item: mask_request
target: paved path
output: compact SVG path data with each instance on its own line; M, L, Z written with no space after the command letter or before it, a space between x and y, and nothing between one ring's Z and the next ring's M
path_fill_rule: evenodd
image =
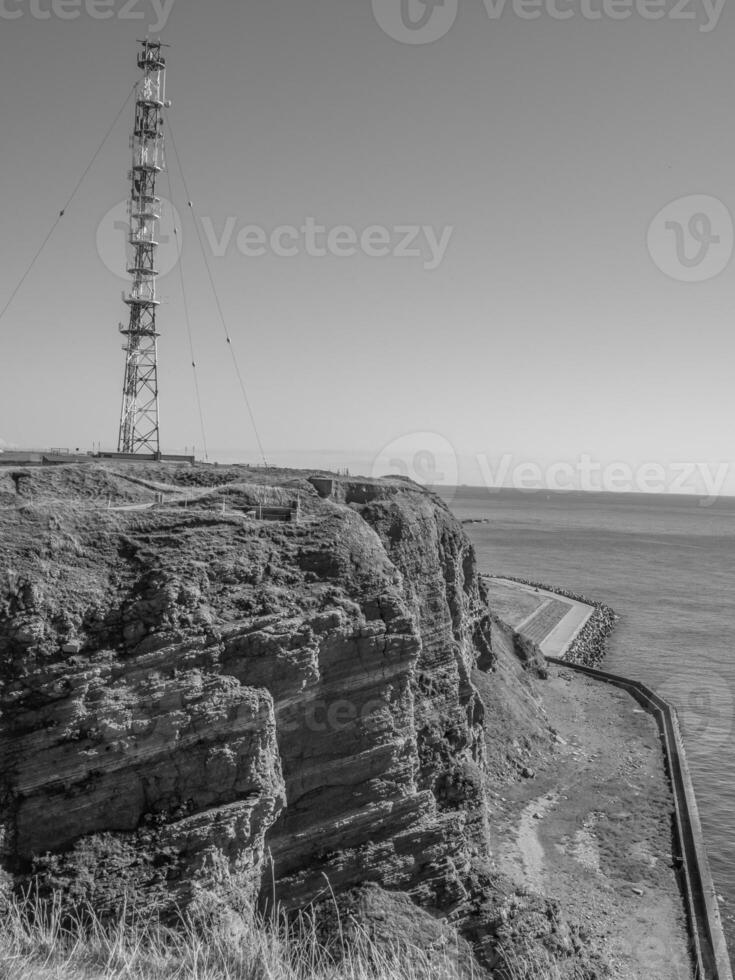
M516 627L517 631L537 643L542 653L547 656L561 657L592 613L594 607L579 601L560 596L553 592L505 579L497 580L543 598L542 605Z
M544 598L539 608L530 614L517 628L524 636L538 643L543 642L546 638L566 616L572 608L569 602L556 599Z
M559 665L549 664L549 676L537 688L557 740L547 756L537 759L534 778L515 780L497 789L493 802L492 851L497 867L518 886L558 900L569 919L581 923L586 933L585 944L589 952L599 952L613 965L615 980L692 980L686 924L671 851L670 791L663 764L657 725L628 695Z

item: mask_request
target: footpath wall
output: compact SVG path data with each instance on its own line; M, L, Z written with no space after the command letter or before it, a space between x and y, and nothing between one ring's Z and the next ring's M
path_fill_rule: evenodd
M534 666L543 677L537 666L540 659L567 667L627 691L656 721L661 737L665 763L671 783L674 802L674 843L691 939L697 980L734 980L702 832L698 809L675 708L643 684L593 667L603 661L607 639L614 629L619 616L611 608L602 603L564 589L512 576L497 576L591 605L592 615L573 639L562 658L543 657L538 646L527 641L505 624L494 624L493 642L501 641L513 650L526 667Z
M698 809L675 709L642 683L564 659L548 657L548 661L577 671L628 691L644 709L655 717L660 732L666 765L671 782L675 806L674 841L678 853L675 857L680 865L680 874L692 943L692 951L698 980L734 980L718 907L715 889L703 839Z

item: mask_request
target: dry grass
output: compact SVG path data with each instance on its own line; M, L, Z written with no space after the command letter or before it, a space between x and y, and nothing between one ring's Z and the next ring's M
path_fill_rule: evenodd
M363 930L352 928L349 941L339 938L328 944L319 939L311 919L304 917L295 923L282 921L266 923L234 914L194 919L183 917L175 929L149 917L145 920L129 913L116 922L104 924L93 914L70 918L61 914L60 905L10 900L0 911L0 980L469 980L480 975L459 967L450 954L430 956L418 948L378 948Z
M339 934L331 943L319 938L312 919L305 915L295 922L265 921L234 914L182 918L175 928L150 917L139 917L129 911L116 922L104 923L90 911L70 918L58 904L11 899L0 906L0 980L482 980L491 976L505 980L560 980L577 974L561 973L551 957L539 952L504 951L504 967L493 974L458 963L455 949L433 954L409 944L394 947L376 946L365 930L352 924L348 939Z
M519 586L501 582L492 578L486 578L484 582L489 594L489 604L494 613L504 622L514 628L540 607L543 601L548 597L529 592Z
M538 946L528 950L501 948L504 965L497 974L497 980L589 980L591 973L583 967L568 962L563 971L550 953ZM602 978L604 973L595 973L594 976Z

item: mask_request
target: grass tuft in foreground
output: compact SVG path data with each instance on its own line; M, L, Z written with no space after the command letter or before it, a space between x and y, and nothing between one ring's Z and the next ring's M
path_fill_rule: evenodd
M137 917L129 911L115 922L104 923L90 911L71 917L55 902L10 900L0 910L0 980L203 980L469 980L480 975L457 965L450 952L430 955L418 948L386 948L375 946L365 931L352 928L349 942L337 938L332 944L319 940L311 918L304 916L294 923L261 921L236 915L213 917L206 922L183 918L174 929L151 917Z
M554 980L587 975L573 971L562 973L544 950L521 954L512 950L503 951L503 965L492 975L461 960L455 948L428 951L406 943L396 947L377 945L363 928L351 922L349 940L340 933L332 942L320 938L312 918L305 914L295 921L263 920L234 913L196 918L181 917L176 927L166 925L152 915L139 916L127 909L116 921L104 922L89 909L70 916L58 901L47 902L32 898L4 900L0 908L0 980L486 980L489 976L502 980Z

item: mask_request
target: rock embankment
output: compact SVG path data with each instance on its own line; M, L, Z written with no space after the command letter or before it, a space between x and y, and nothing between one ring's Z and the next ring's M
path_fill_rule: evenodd
M473 549L455 518L437 497L404 480L365 481L235 469L155 468L79 466L9 473L0 524L3 543L0 577L0 763L0 860L6 888L25 886L30 879L69 902L90 901L103 913L129 901L164 909L236 894L239 904L301 908L332 894L368 915L381 889L414 913L423 935L436 922L436 943L446 944L446 928L463 937L481 967L498 967L511 946L558 958L563 975L591 965L583 947L572 952L558 941L560 911L549 898L517 894L490 852L491 783L513 745L552 741L539 702L512 672L498 674L483 584L477 574ZM106 510L107 505L150 499L164 501L148 510ZM300 520L260 520L269 501ZM606 975L598 962L590 976Z
M607 640L614 630L619 617L615 611L603 603L580 594L557 586L552 586L509 575L503 575L498 577L524 585L554 593L560 596L591 606L593 610L589 618L577 634L563 656L565 660L589 666L599 666L605 657Z

